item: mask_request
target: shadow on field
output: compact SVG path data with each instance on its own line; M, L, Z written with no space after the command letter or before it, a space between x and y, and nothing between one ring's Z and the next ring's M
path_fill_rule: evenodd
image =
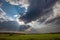
M16 39L12 39L4 38L0 38L0 40L14 40Z
M0 38L0 40L60 40L60 38L56 38L50 39L46 39L42 38L44 39L36 38L37 39L32 38L26 39L16 39L4 38Z

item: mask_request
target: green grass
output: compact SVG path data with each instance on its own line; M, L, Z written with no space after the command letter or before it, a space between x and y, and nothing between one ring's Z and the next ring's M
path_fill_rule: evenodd
M0 40L60 40L60 34L24 34L26 35L22 34L21 35L19 34L12 34L14 35L8 34L0 34Z

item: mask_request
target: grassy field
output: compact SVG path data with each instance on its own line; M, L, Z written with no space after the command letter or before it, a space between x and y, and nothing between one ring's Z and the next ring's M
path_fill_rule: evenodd
M0 34L0 40L60 40L60 34Z

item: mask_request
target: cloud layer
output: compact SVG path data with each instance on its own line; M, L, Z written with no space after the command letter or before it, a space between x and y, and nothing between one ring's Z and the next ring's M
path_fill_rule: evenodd
M35 33L39 32L37 33L45 33L56 32L60 32L59 29L60 31L60 26L59 28L60 24L60 21L59 23L60 19L60 5L59 0L58 1L56 0L30 0L30 2L31 2L27 12L26 15L25 15L21 17L20 16L20 20L24 21L26 23L32 27L33 28L35 29L31 29L32 34L34 31L32 30L36 30ZM36 31L37 31L37 32L36 32Z
M20 19L25 21L26 22L30 22L35 20L39 18L44 15L45 15L50 11L52 10L52 7L56 1L57 0L30 0L30 5L26 14L27 15L22 16Z
M59 21L60 21L60 3L59 3L60 1L57 1L57 0L20 0L18 1L18 0L5 0L11 4L13 5L23 5L21 7L25 7L27 10L26 14L20 17L19 19L20 19L20 21L22 21L28 24L27 25L30 25L31 26L31 28L30 27L28 27L29 29L25 31L31 31L32 34L34 32L34 33L50 33L50 32L60 32L60 27L59 27L60 26L60 22ZM18 28L22 30L24 29L24 26L22 28ZM14 17L17 17L17 15L14 15ZM0 12L1 15L3 15L3 14ZM9 19L12 19L12 18L9 18ZM4 15L6 15L5 13ZM12 25L14 26L13 24ZM29 7L28 6L29 6ZM28 9L27 8L28 8Z

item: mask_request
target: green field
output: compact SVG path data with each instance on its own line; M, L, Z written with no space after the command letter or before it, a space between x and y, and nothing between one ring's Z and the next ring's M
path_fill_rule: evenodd
M60 40L60 34L0 34L0 40Z

